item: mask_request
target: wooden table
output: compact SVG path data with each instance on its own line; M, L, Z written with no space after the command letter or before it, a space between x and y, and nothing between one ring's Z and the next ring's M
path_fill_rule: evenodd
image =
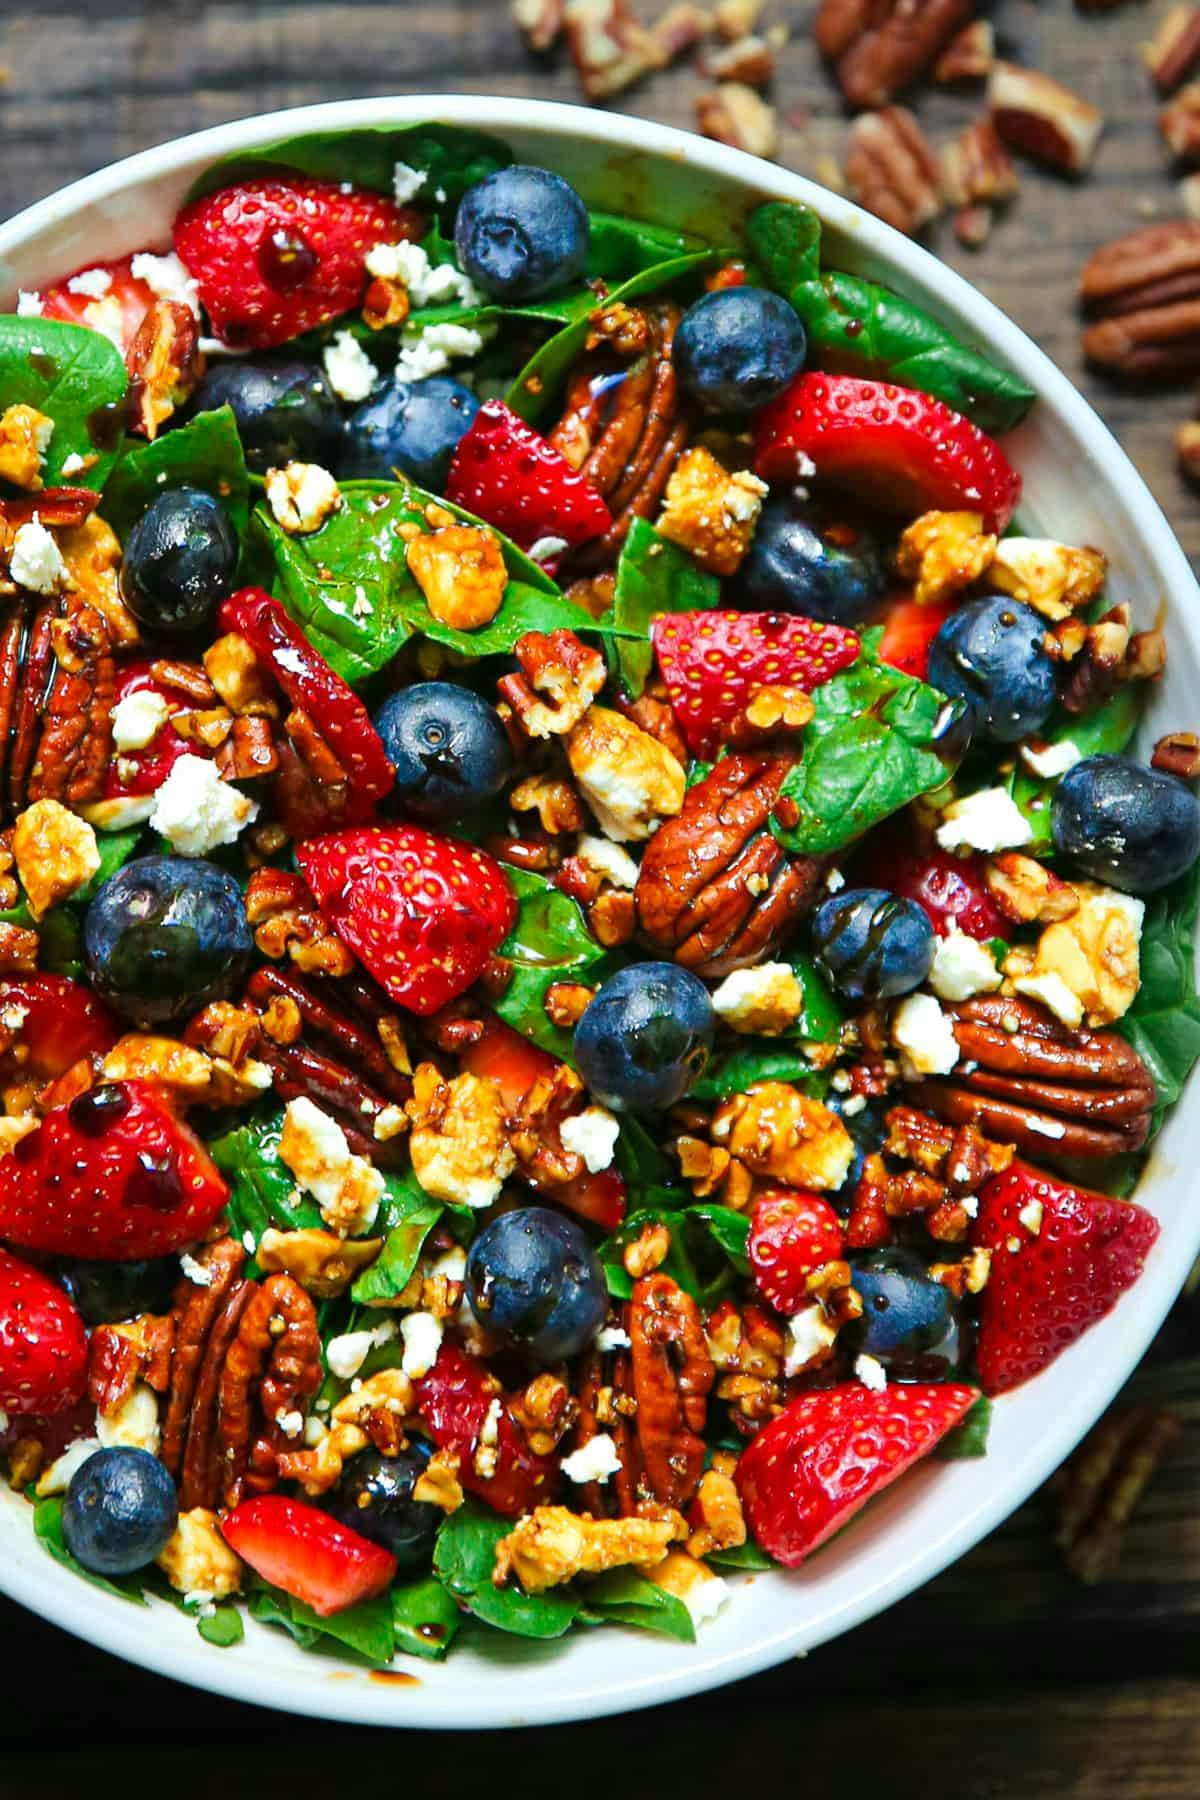
M1088 1591L1064 1575L1053 1547L1048 1503L1040 1498L920 1595L808 1661L657 1714L528 1736L384 1741L214 1700L114 1662L7 1604L0 1604L6 1667L0 1695L0 1796L81 1794L103 1779L144 1794L326 1795L349 1783L369 1793L412 1782L430 1799L533 1785L590 1800L624 1782L641 1794L723 1793L748 1780L813 1797L860 1791L888 1800L950 1794L965 1800L1195 1800L1200 1793L1200 1456L1197 1312L1184 1302L1135 1381L1136 1393L1175 1402L1189 1428L1131 1527L1117 1579ZM12 76L0 99L0 217L106 162L185 131L275 107L374 93L451 90L577 99L571 66L533 69L499 0L357 0L201 5L192 0L44 0L36 7L0 3L0 59ZM995 13L1004 49L1072 84L1103 108L1109 123L1091 180L1078 187L1028 171L1022 196L979 254L960 250L946 229L935 246L997 301L1076 379L1137 461L1193 557L1200 556L1200 505L1173 468L1173 424L1191 414L1192 392L1114 393L1079 367L1073 285L1084 254L1108 237L1179 209L1154 125L1154 101L1135 49L1166 0L1084 20L1063 0L1000 0ZM845 129L806 32L812 8L773 0L767 15L793 24L775 92L785 124L782 161L810 173ZM628 111L689 127L699 77L683 65L621 100ZM934 138L946 137L978 109L976 96L935 93L917 103Z

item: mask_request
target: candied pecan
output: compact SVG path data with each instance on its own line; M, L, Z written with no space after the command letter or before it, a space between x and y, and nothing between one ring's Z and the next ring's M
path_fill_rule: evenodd
M950 1195L958 1197L974 1193L985 1179L1006 1169L1014 1159L1013 1145L989 1141L972 1125L951 1126L912 1107L891 1108L886 1117L887 1135L883 1148L888 1155L909 1163L942 1181Z
M234 1286L239 1282L246 1259L245 1248L226 1236L198 1253L196 1258L210 1278L203 1287L182 1280L175 1296L173 1312L177 1320L176 1345L172 1361L170 1386L159 1457L172 1475L179 1476L191 1411L205 1347L214 1322Z
M58 602L48 601L39 607L30 621L23 653L17 647L15 669L12 660L12 640L8 632L5 641L5 669L14 668L15 696L7 773L9 815L19 812L26 803L26 785L42 725L43 710L50 688L54 667L53 625L58 615Z
M607 888L587 908L587 918L589 929L597 942L609 950L631 941L637 926L634 896L630 892Z
M1000 61L993 65L988 86L988 101L991 119L1004 142L1061 172L1078 175L1087 170L1105 123L1099 111L1063 84L1042 72Z
M652 837L642 862L635 894L639 925L651 945L704 977L718 977L767 958L817 900L825 860L790 857L765 827L792 761L787 757L739 752L721 759L709 776L689 790L677 818L667 820Z
M702 1434L715 1373L696 1302L667 1275L655 1272L637 1280L625 1311L626 1329L631 1340L630 1360L640 1492L661 1504L680 1508L692 1500L703 1469L705 1450Z
M596 993L596 989L579 982L556 982L545 991L544 1009L551 1022L565 1029L571 1029L576 1025Z
M1086 262L1080 276L1080 299L1091 321L1083 333L1083 350L1089 361L1123 376L1161 378L1174 381L1200 368L1200 220L1172 219L1142 227L1099 248Z
M648 1222L642 1226L638 1236L626 1245L622 1258L624 1268L635 1280L647 1276L664 1262L670 1251L671 1237L669 1228L660 1222Z
M718 1453L701 1479L696 1496L687 1515L690 1531L687 1548L693 1557L703 1558L717 1551L738 1547L746 1543L747 1531L739 1494L732 1477L736 1459L725 1453Z
M62 486L42 489L35 495L25 495L0 499L0 522L11 528L36 519L48 528L73 528L82 525L94 511L100 499L99 493L89 488Z
M180 1482L181 1503L186 1511L195 1506L215 1507L220 1501L222 1493L222 1475L219 1439L219 1391L227 1359L237 1339L243 1317L260 1290L253 1281L239 1281L230 1289L215 1317L207 1338L190 1409Z
M606 664L599 652L585 645L573 632L559 628L548 635L537 631L524 634L513 648L521 673L504 676L498 683L498 695L512 708L526 734L534 739L566 735L578 724L603 687L606 677Z
M194 392L205 372L205 359L199 348L199 321L189 306L161 298L153 301L125 355L129 384L126 402L132 414L131 433L153 441L159 429Z
M1136 679L1158 679L1165 665L1165 642L1161 631L1154 630L1131 635L1129 605L1121 602L1085 629L1080 653L1070 661L1068 675L1058 697L1065 711L1076 714L1088 712L1108 698L1119 684Z
M73 807L99 799L112 750L111 719L115 687L115 666L107 627L98 610L84 604L65 619L52 622L51 637L58 665L45 709L43 729L27 783L28 800L57 799Z
M1107 1413L1052 1480L1058 1503L1057 1540L1068 1569L1084 1583L1093 1584L1110 1574L1119 1557L1124 1531L1161 1459L1178 1440L1182 1427L1178 1415L1168 1407L1144 1405Z
M353 955L327 925L301 876L285 870L265 867L252 873L246 891L246 914L259 950L275 962L289 956L302 971L336 976L348 975L355 966Z
M583 1084L578 1075L564 1063L556 1062L552 1070L537 1076L518 1102L507 1121L508 1137L524 1178L537 1187L554 1186L574 1179L583 1172L582 1157L564 1148L560 1136L560 1127L565 1118L578 1109L584 1094Z
M508 799L513 813L536 811L542 830L551 835L580 831L585 828L586 819L582 806L569 783L563 779L537 774L524 779L511 790Z
M246 1492L267 1491L276 1481L278 1454L300 1433L287 1430L290 1414L319 1387L322 1376L319 1333L313 1301L288 1274L273 1274L253 1293L241 1313L221 1369L217 1400L217 1429L221 1484L225 1505L236 1505ZM255 1439L255 1391L265 1422L264 1434Z
M651 341L651 326L647 314L623 301L604 301L589 316L584 348L590 352L606 342L622 357L636 356L648 348Z
M240 717L232 720L232 727L216 751L215 768L222 779L229 781L249 781L273 774L279 769L279 756L274 744L274 737L270 720L262 717Z
M1035 859L1013 850L989 859L984 870L985 884L998 909L1008 918L1019 923L1049 922L1069 918L1079 909L1078 896L1072 886Z
M550 837L529 836L522 838L492 835L484 839L484 848L499 861L521 869L547 874L558 867L563 853Z
M559 1376L547 1371L538 1375L510 1401L509 1411L524 1433L534 1455L548 1455L553 1452L575 1419L578 1409L565 1382Z
M908 236L915 235L939 215L943 207L941 169L936 156L913 114L905 108L890 105L882 111L861 114L852 124L845 173L851 194L860 204Z
M165 1394L170 1386L172 1360L179 1318L173 1311L165 1315L143 1314L127 1322L97 1325L92 1331L89 1342L88 1371L88 1397L102 1415L109 1415L117 1411L128 1399L137 1381L145 1381L156 1393Z
M885 1246L892 1241L894 1232L886 1206L888 1173L881 1154L873 1153L865 1157L855 1190L845 1232L846 1246L852 1250L865 1250Z
M1151 760L1151 767L1162 769L1183 779L1194 779L1200 775L1200 734L1186 731L1175 731L1165 735L1155 744Z
M265 1273L287 1273L317 1299L330 1299L342 1294L359 1273L378 1258L385 1242L381 1237L352 1240L343 1238L325 1229L309 1228L284 1232L268 1227L258 1245L257 1258Z
M815 23L815 35L820 52L833 63L838 81L846 100L856 109L883 107L927 70L970 16L973 0L821 0Z
M689 759L688 748L672 706L662 686L651 681L637 700L619 696L615 702L617 710L630 719L649 735L657 739L685 768Z
M1200 7L1185 3L1172 5L1159 21L1152 39L1141 46L1142 59L1161 95L1168 95L1192 74L1200 58Z
M493 1583L502 1587L513 1574L527 1593L538 1593L565 1582L582 1573L596 1573L625 1565L648 1570L661 1563L671 1543L686 1538L688 1529L682 1515L670 1508L659 1517L629 1516L613 1519L584 1517L561 1505L540 1505L520 1519L509 1534L497 1543Z

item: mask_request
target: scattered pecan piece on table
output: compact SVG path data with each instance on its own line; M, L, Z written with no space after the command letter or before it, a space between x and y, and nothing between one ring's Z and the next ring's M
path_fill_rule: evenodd
M831 62L844 96L853 108L883 107L928 69L972 15L972 0L822 0L815 21L815 37L822 55Z
M568 48L588 101L610 98L666 64L666 53L652 34L635 19L625 0L567 0L562 14Z
M1103 116L1094 106L1048 75L1006 62L996 62L988 83L988 102L993 123L1005 143L1063 174L1080 175L1088 170L1104 125Z
M995 60L995 31L990 20L976 19L961 29L950 41L933 66L932 79L939 84L950 85L963 81L987 79Z
M932 222L943 210L942 171L936 156L913 114L905 108L895 106L861 115L853 123L844 173L852 196L867 209L910 237Z
M773 159L778 150L779 138L776 111L745 81L726 80L713 90L698 97L695 103L695 115L698 128L704 136L767 159Z
M1119 375L1174 380L1200 369L1200 220L1176 219L1142 227L1101 247L1086 261L1080 277L1080 299L1090 322L1083 333L1083 349L1088 360Z
M1173 4L1158 22L1153 38L1141 45L1142 59L1161 95L1169 95L1192 74L1200 60L1200 8L1192 4Z
M1107 1414L1052 1479L1058 1510L1056 1539L1069 1570L1087 1585L1109 1576L1118 1559L1125 1530L1163 1455L1170 1451L1182 1432L1180 1418L1170 1408L1143 1405Z
M1200 83L1190 83L1179 90L1159 115L1159 127L1162 136L1173 156L1186 166L1194 166L1200 159Z

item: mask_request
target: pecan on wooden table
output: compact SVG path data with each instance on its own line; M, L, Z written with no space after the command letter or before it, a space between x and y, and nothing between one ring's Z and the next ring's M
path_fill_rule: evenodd
M1142 227L1099 248L1086 262L1080 276L1080 302L1089 321L1083 333L1083 352L1090 362L1116 375L1173 381L1200 369L1200 221L1179 218Z
M857 118L851 128L845 173L851 194L861 205L908 236L917 234L943 211L943 172L938 159L914 115L907 108L891 106L877 112L866 113Z
M816 42L824 57L831 62L845 99L858 110L885 106L930 67L975 11L971 0L821 0L815 23Z

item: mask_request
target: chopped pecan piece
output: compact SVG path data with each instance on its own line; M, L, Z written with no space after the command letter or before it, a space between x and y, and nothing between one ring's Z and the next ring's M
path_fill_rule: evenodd
M47 911L74 895L101 867L94 828L55 799L39 799L18 816L12 835L12 854L34 918L39 921Z
M1170 94L1193 73L1200 60L1200 7L1185 3L1172 5L1159 21L1153 38L1141 46L1142 59L1162 96Z
M1165 735L1155 744L1151 760L1152 767L1164 770L1183 779L1194 779L1200 776L1200 734L1186 731L1175 731Z
M691 0L677 0L650 26L650 31L666 63L673 62L703 41L713 29L711 15Z
M862 114L852 125L845 174L852 195L860 204L908 236L915 235L939 215L943 207L941 169L936 156L913 114L905 108L890 106L882 111Z
M475 630L490 622L499 610L508 578L498 538L492 532L480 527L451 523L431 532L418 534L407 543L406 562L435 620L459 630Z
M973 0L821 0L815 23L816 40L823 57L832 62L845 99L856 109L884 107L930 67L970 16Z
M556 630L549 635L539 632L526 633L516 644L513 651L522 673L503 677L498 684L499 695L513 710L527 735L535 739L566 735L578 725L603 687L607 675L603 657L567 629Z
M624 0L566 0L563 17L569 52L577 70L587 100L593 101L612 97L664 65L667 55L652 33L640 25Z
M1004 142L1059 171L1079 176L1088 169L1105 122L1097 109L1061 83L1044 73L1004 62L995 63L988 84L988 100L992 121Z
M994 534L984 532L982 515L973 511L949 512L933 511L923 514L902 532L896 555L897 572L905 579L915 582L913 597L919 605L936 604L957 594L977 580L990 566L998 544Z
M1110 1574L1119 1557L1124 1531L1160 1461L1180 1437L1181 1419L1169 1408L1145 1405L1108 1413L1053 1478L1058 1505L1057 1541L1069 1570L1085 1583L1092 1584Z
M529 48L536 53L548 50L555 44L563 29L565 6L565 0L512 0L511 11L513 20L523 35Z
M943 152L942 167L946 194L951 204L959 207L974 203L998 204L1014 198L1020 189L1016 170L992 122L987 118L969 123Z
M932 68L932 79L940 84L949 85L964 81L987 79L995 60L995 31L990 20L976 18L957 32L937 59Z
M701 95L694 104L697 127L704 136L769 160L774 158L778 150L779 136L776 111L745 81L726 80L710 92Z
M231 729L223 738L216 753L215 764L218 773L225 781L242 782L265 778L279 769L279 755L275 747L271 721L262 717L238 717L233 720Z
M246 891L246 911L259 951L276 962L288 956L303 972L339 976L349 975L355 966L353 955L328 927L302 878L290 871L266 868L253 872Z
M1162 136L1173 156L1189 167L1194 165L1200 157L1200 83L1193 82L1181 88L1160 114L1159 125Z
M127 400L133 414L132 432L153 441L164 422L194 393L205 371L205 360L199 348L199 321L189 306L158 298L149 308L126 354L129 389Z
M988 891L999 909L1007 918L1019 923L1040 923L1066 919L1078 910L1079 900L1073 887L1035 859L1014 851L1004 853L989 860L985 866L984 877Z
M514 1575L525 1590L534 1594L568 1581L582 1573L598 1573L610 1568L626 1566L648 1569L661 1562L671 1543L685 1539L689 1530L681 1514L672 1510L657 1518L632 1516L615 1519L595 1519L574 1513L566 1507L542 1505L518 1521L512 1531L497 1544L494 1583L501 1587Z
M1060 700L1064 710L1076 714L1088 712L1108 698L1117 686L1127 681L1158 679L1165 665L1165 641L1161 631L1153 630L1131 635L1129 605L1122 603L1110 609L1098 622L1085 627L1079 653L1071 658L1068 677L1060 692Z
M714 1114L710 1127L713 1141L754 1174L787 1186L833 1191L841 1185L853 1160L853 1143L841 1120L828 1107L787 1083L768 1080L752 1083L744 1092L723 1103Z
M773 46L763 37L756 34L749 34L724 45L703 58L703 72L709 79L719 82L738 82L754 88L766 88L775 77L776 56Z
M283 1232L269 1227L263 1234L256 1254L261 1267L268 1273L285 1273L291 1276L308 1292L319 1299L333 1298L344 1292L357 1275L377 1259L383 1247L383 1238L349 1240L327 1230L312 1228Z

